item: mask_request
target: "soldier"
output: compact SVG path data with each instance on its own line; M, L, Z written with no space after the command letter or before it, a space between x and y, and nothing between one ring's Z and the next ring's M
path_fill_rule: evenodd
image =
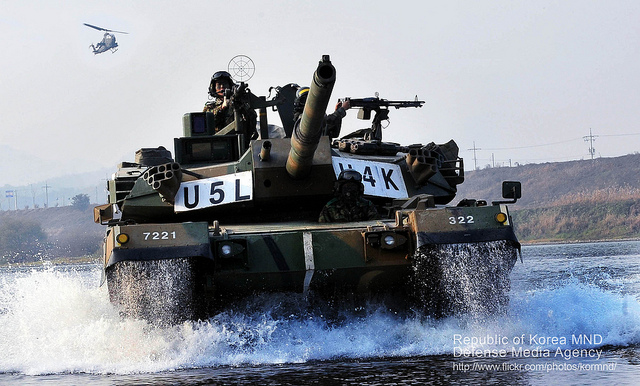
M364 187L361 174L353 169L346 169L341 172L335 185L334 193L336 197L329 201L322 210L319 217L319 222L338 222L359 221L379 219L380 217L373 203L361 196L364 192Z
M331 138L337 138L340 134L342 119L346 116L346 112L350 107L350 100L346 100L343 102L338 102L333 113L325 116L324 118L322 135L328 136ZM296 98L294 102L294 125L299 125L301 120L302 115L308 94L309 90L309 87L300 87L296 93Z
M225 71L218 71L212 75L208 93L211 100L206 103L203 110L205 112L213 112L215 117L215 131L218 131L226 126L234 120L234 114L233 109L229 108L229 103L225 95L225 91L232 88L235 85L230 74Z

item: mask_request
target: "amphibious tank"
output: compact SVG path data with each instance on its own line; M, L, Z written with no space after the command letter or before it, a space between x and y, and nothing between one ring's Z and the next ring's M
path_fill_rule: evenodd
M386 306L438 316L471 312L500 312L508 302L509 276L520 250L507 205L520 198L520 182L503 182L503 199L489 203L484 199L464 198L454 202L458 185L464 181L464 167L455 142L402 145L382 140L382 126L392 110L420 108L424 102L416 100L390 101L377 96L350 100L351 108L358 108L358 118L372 121L371 126L334 139L322 135L325 115L336 78L336 70L328 56L323 56L313 75L300 123L294 125L293 106L297 84L274 87L275 96L255 96L244 82L237 85L229 99L236 119L224 129L216 131L212 112L194 112L183 115L183 136L174 139L174 154L164 148L142 148L135 154L135 162L122 162L108 183L108 204L94 208L95 221L106 226L103 261L110 298L124 315L170 322L206 318L248 297L280 292L304 294L301 298L319 300L334 305L346 299L350 303L367 304L375 299L384 299ZM367 221L319 223L319 212L333 196L337 175L347 168L361 173L365 198L373 202L381 218ZM267 123L268 108L278 111L282 126Z

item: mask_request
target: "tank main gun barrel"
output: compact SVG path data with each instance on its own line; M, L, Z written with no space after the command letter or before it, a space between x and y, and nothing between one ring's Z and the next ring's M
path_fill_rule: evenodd
M315 151L321 136L324 122L325 114L336 78L336 72L334 67L331 63L328 55L323 55L322 61L320 61L318 67L314 73L303 112L300 125L295 125L291 138L291 149L286 164L286 169L288 173L292 178L297 179L303 178L310 172Z

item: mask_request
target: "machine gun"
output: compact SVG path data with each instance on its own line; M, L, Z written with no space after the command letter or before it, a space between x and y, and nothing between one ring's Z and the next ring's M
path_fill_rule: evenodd
M268 101L265 96L257 96L252 93L245 82L241 82L232 89L226 90L225 96L228 100L230 106L234 112L234 122L218 132L218 135L228 134L234 130L239 134L244 134L244 146L247 148L251 139L257 139L256 125L259 121L260 138L269 138L267 118L267 107L275 108L284 104L288 95L291 100L296 91L290 91L294 88L289 84L282 88L276 88L276 95ZM256 109L260 111L256 115Z
M244 134L244 146L247 147L250 141L253 137L257 137L256 128L257 115L252 105L255 97L251 92L246 83L242 82L239 85L225 91L225 97L228 101L230 107L234 112L234 119L233 126L224 128L217 134L227 134L233 128L239 134Z
M367 120L371 119L371 111L375 112L370 132L365 135L365 140L373 140L382 141L382 126L381 122L388 119L389 107L401 108L420 107L426 102L420 101L416 97L414 101L393 101L381 99L376 95L375 97L361 98L348 98L340 99L338 103L342 103L348 100L351 106L360 108L358 115L359 119Z

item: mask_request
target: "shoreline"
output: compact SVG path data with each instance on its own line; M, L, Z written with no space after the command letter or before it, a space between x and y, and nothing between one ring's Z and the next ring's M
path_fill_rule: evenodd
M100 264L101 258L94 255L87 255L89 256L73 257L67 257L47 259L43 259L36 261L27 262L19 263L7 263L9 262L0 263L0 268L32 267L38 267L48 265L54 266L58 266L80 264Z
M525 246L542 245L568 244L596 243L607 242L619 242L640 241L640 237L631 237L633 238L609 239L585 240L540 240L524 241L520 241L521 245Z

